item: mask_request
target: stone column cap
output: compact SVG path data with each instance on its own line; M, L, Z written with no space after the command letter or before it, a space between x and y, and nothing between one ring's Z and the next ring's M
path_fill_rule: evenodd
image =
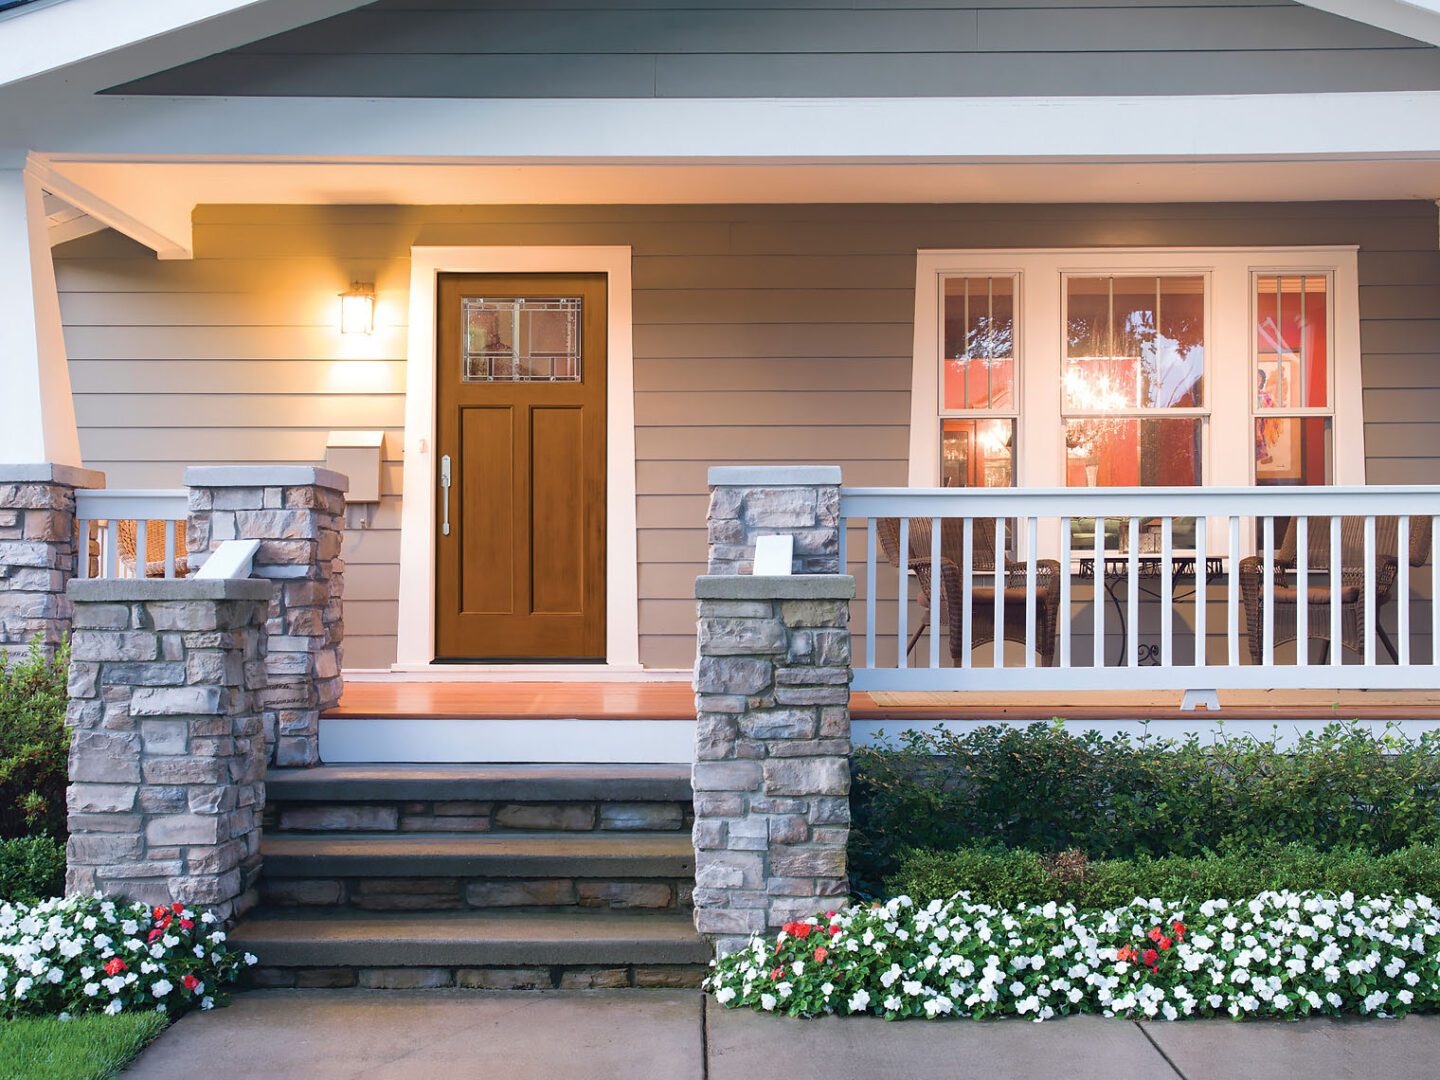
M843 479L840 466L711 466L708 471L708 484L713 487L720 486L774 487L791 486L841 485Z
M194 488L242 487L246 488L315 486L343 492L348 491L348 476L322 467L298 465L262 465L258 466L191 466L186 468L184 475L185 486Z
M723 575L703 575L696 578L696 598L701 599L728 600L819 599L850 600L856 595L856 585L854 576L833 574L807 574L784 576Z
M275 584L268 579L198 579L194 578L164 579L106 578L102 579L72 579L67 586L67 594L73 601L92 602L188 601L230 600L269 601Z
M23 463L19 464L0 464L0 483L8 484L31 483L55 483L77 488L104 488L106 484L106 473L77 466L54 463Z

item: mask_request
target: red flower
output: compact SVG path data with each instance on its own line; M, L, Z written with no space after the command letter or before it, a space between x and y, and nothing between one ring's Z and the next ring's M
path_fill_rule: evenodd
M1173 940L1167 936L1160 936L1158 943L1162 950L1167 950L1172 946Z
M1179 940L1183 940L1187 927L1181 922L1175 920L1172 924L1172 928L1175 937Z
M1117 952L1117 960L1121 962L1127 962L1133 960L1137 954L1136 950L1130 945L1124 945Z
M835 911L831 911L826 913L826 917L833 920L835 918L837 913Z
M813 927L806 923L795 923L794 936L802 940L807 937L812 931Z
M783 972L782 967L777 967L771 970L770 976L773 982L774 981L778 980Z
M149 932L147 940L148 942L153 943L156 939L162 935L163 931L161 928L156 928Z
M167 909L162 906L157 906L154 910L153 914L156 921L164 919L168 916Z
M828 955L828 950L822 946L816 948L814 954L814 958L816 962L823 962Z
M829 932L832 936L839 935L842 931L841 927L837 925L833 925L829 927Z
M1158 926L1152 928L1148 933L1148 938L1152 941L1158 942L1162 935L1162 932Z
M192 974L186 974L181 981L186 990L193 991L200 985L200 980Z
M114 957L105 963L103 968L106 974L113 977L122 971L126 970L127 966L119 957Z
M193 921L188 919L182 919L180 923L181 927L186 930L192 929L194 925Z
M1145 964L1153 968L1157 966L1159 957L1155 949L1147 949L1143 954L1142 959Z
M171 911L175 914L180 915L184 913L184 909L183 904L176 902L171 905Z

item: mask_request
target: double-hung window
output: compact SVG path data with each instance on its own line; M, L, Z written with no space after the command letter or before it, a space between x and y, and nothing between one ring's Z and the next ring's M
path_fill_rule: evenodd
M1242 486L1365 482L1361 407L1356 250L1352 247L1307 248L979 250L918 252L910 466L911 486L1044 488Z

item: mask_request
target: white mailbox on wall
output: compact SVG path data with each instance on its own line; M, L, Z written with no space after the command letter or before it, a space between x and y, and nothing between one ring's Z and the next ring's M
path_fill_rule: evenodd
M325 467L348 476L349 488L345 498L348 504L377 504L380 500L383 431L365 431L344 430L331 432L327 441Z

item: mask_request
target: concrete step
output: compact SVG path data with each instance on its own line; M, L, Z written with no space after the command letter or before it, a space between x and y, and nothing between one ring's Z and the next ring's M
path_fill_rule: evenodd
M691 802L690 770L688 765L642 764L337 764L304 769L272 769L266 776L268 803L316 803L441 801L462 802Z
M709 945L696 933L687 913L551 912L472 912L405 914L267 912L262 909L241 921L230 934L230 944L260 957L255 982L270 986L365 986L403 988L453 985L517 989L557 986L695 985L711 955Z
M359 877L421 878L426 877L490 878L543 877L635 878L673 878L694 876L694 852L688 832L355 833L267 833L261 842L265 876L272 878Z

